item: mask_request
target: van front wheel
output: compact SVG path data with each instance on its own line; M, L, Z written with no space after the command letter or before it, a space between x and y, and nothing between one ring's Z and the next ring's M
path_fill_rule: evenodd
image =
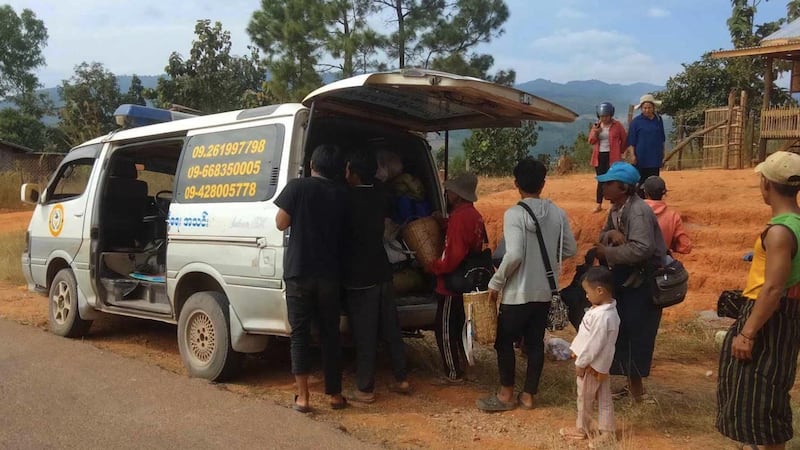
M85 336L93 321L80 319L78 307L77 282L71 269L66 268L60 270L52 280L49 293L48 319L50 331L56 335L73 338Z
M180 354L186 368L191 376L216 381L223 381L236 375L241 367L242 354L233 350L231 346L228 316L228 302L223 294L211 291L196 292L188 298L180 313L178 324L178 341Z

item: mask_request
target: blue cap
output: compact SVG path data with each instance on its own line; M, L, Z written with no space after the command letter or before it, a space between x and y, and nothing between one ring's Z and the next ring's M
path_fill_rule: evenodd
M599 175L595 178L599 182L618 181L630 185L636 185L640 179L640 175L637 169L632 165L626 162L622 162L620 161L613 164L605 174Z

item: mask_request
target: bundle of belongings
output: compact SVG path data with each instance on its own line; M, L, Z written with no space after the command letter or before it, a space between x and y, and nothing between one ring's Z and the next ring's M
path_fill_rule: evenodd
M431 216L432 210L431 204L427 199L424 185L420 179L412 174L403 172L404 168L402 160L398 154L390 151L380 151L378 155L378 171L375 177L384 182L392 195L394 207L394 213L391 224L387 225L384 235L384 245L389 261L393 266L393 287L400 296L426 291L430 288L431 280L423 271L422 267L441 255L441 246L436 244L443 240L438 225Z

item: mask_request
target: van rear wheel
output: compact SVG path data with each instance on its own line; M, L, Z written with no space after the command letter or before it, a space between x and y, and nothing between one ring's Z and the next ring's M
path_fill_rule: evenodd
M71 269L65 268L58 272L51 283L49 294L48 319L50 331L56 335L73 338L82 337L87 333L93 321L81 319L79 314L78 307L77 282Z
M191 376L216 381L223 381L234 377L240 371L242 360L242 354L233 350L231 346L228 316L228 302L224 295L218 292L204 291L191 295L181 310L178 323L178 341L180 354L186 368Z

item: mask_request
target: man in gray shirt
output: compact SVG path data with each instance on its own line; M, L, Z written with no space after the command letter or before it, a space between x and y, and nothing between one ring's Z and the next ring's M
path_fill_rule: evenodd
M503 411L515 408L518 401L520 407L528 409L532 408L544 362L544 346L543 341L552 293L537 235L537 227L530 215L522 206L516 205L505 211L503 228L506 247L506 252L499 267L489 284L490 298L497 301L499 291L503 292L498 318L498 329L495 347L497 354L501 388L497 393L477 401L478 408L485 411ZM514 170L515 184L523 202L531 209L540 226L550 265L555 270L556 283L561 260L573 256L576 252L576 243L565 212L549 200L539 198L544 186L547 169L542 163L531 158L526 158L518 163ZM514 342L524 338L528 359L528 366L524 388L518 399L514 398L515 364Z

